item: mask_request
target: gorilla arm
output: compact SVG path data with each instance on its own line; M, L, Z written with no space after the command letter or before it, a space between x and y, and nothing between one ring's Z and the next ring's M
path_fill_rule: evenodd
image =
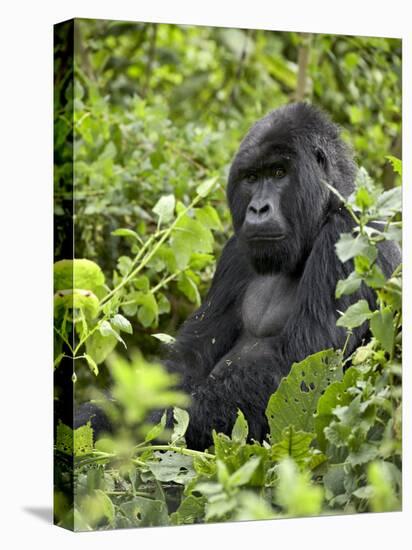
M178 333L176 342L168 348L168 357L166 363L168 370L183 375L182 388L189 393L205 380L221 357L231 349L239 336L242 328L240 309L241 300L252 271L238 251L235 237L232 237L225 246L218 263L211 287L202 305L191 317L187 319Z

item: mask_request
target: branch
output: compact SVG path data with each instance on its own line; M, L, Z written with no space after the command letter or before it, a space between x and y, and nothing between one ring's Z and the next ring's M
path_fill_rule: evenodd
M299 47L298 54L298 68L297 87L295 95L296 101L303 101L306 97L308 93L307 87L308 81L308 71L310 56L310 48L312 37L312 35L308 33L302 33L301 38L301 43Z

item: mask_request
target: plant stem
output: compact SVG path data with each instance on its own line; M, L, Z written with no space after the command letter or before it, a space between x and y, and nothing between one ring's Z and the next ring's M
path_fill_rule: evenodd
M127 276L108 294L104 297L100 303L100 308L111 299L111 298L143 269L156 253L160 247L170 235L181 218L202 199L201 195L197 195L187 208L184 209L176 218L172 225L168 229L161 232L156 232L152 238L158 238L159 234L163 233L162 237L157 242L151 251L146 254L146 255L137 267L131 270ZM143 247L133 263L135 264L140 258L145 247ZM150 238L146 243L146 249L150 240Z
M68 347L73 354L74 352L74 351L71 345L66 337L54 326L54 329L56 332L60 337L63 341Z
M164 286L169 282L177 277L182 271L183 270L179 270L179 271L173 273L161 281L154 287L149 291L153 294L158 291L158 290Z
M197 457L202 457L211 459L215 459L215 455L205 452L179 447L180 446L169 445L150 445L142 447L136 448L134 451L140 453L148 450L171 451L188 456Z

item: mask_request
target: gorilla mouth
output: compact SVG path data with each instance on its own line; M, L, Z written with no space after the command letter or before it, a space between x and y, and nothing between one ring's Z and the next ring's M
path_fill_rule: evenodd
M257 234L247 237L247 241L279 241L284 239L285 238L285 234L278 233L280 234L274 234L268 235L260 234L262 235Z

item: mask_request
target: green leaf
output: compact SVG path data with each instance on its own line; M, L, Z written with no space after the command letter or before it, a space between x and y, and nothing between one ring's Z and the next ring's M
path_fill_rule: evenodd
M101 364L115 348L117 344L117 338L111 335L103 336L100 332L96 331L86 340L86 350L88 355L93 358L97 365Z
M349 307L345 312L337 321L337 326L346 327L344 328L352 329L361 325L367 320L371 318L372 313L366 300L362 299L357 302Z
M116 314L110 321L112 325L118 329L120 331L127 332L125 333L131 334L133 333L133 329L131 324L128 319L126 319L123 315L119 314Z
M379 512L396 511L401 510L401 503L397 497L395 488L396 484L393 471L394 466L389 463L381 461L377 461L370 464L368 468L367 475L370 489L371 489L370 499L371 503L371 510L374 512Z
M150 266L158 273L166 268L171 274L177 270L177 264L176 260L175 253L171 248L163 244L157 251L150 262ZM147 290L150 288L142 289L143 290Z
M347 458L347 462L351 464L354 467L364 464L366 464L377 458L379 454L379 450L376 444L366 442L361 444L359 448L355 451L350 452Z
M155 298L152 293L148 292L149 293L139 293L136 298L136 302L140 305L138 312L138 318L141 323L144 327L157 326L158 320L158 306Z
M66 454L77 456L81 456L93 452L93 431L90 422L74 430L60 421L59 422L56 429L56 449Z
M73 434L74 448L74 456L80 456L91 453L93 450L93 430L89 421L85 425L81 426L74 430Z
M375 248L370 244L365 236L360 234L355 239L350 233L343 233L335 246L337 255L342 262L345 262L357 256L362 255L374 260L376 256Z
M399 159L391 155L387 155L385 158L390 162L395 173L400 174L398 175L402 176L402 160Z
M172 481L176 483L186 485L191 480L196 477L196 473L193 468L193 458L189 456L184 455L170 451L162 452L155 452L155 457L159 460L155 461L149 461L146 463L157 480L163 482L168 482Z
M209 229L197 221L186 215L184 215L175 226L172 235L171 247L175 256L176 264L179 269L185 269L189 262L190 257L193 252L209 253L213 251L213 236Z
M204 198L205 197L210 193L215 186L217 182L218 178L214 177L207 180L206 180L202 183L196 188L196 193L200 196Z
M205 497L198 497L190 495L183 499L179 507L175 512L171 514L171 520L174 525L192 524L196 521L201 519L204 516L206 499Z
M317 407L317 413L315 419L315 428L317 436L317 440L319 447L322 451L326 451L326 440L324 430L330 423L334 417L333 411L336 407L348 405L352 399L351 395L347 390L355 385L357 380L360 376L360 372L355 367L351 367L346 371L342 380L334 382L326 389L324 393L319 399Z
M91 290L77 289L71 290L58 290L54 296L54 315L57 317L66 310L81 310L88 321L95 318L99 311L99 300L95 294ZM75 318L76 323L80 318Z
M166 411L165 411L162 416L160 421L150 429L146 435L145 440L145 442L149 442L159 437L159 436L164 430L166 423Z
M169 300L168 299L164 294L160 293L157 294L158 313L159 315L165 313L170 313L171 309L171 305Z
M54 264L54 285L55 291L61 290L82 289L94 291L103 285L105 280L103 273L98 265L91 261L86 259L77 259L73 260L60 260Z
M239 504L235 518L238 521L246 521L274 519L276 515L269 502L254 492L244 489L239 495Z
M159 223L168 223L173 219L173 215L175 206L175 198L172 194L170 195L162 196L153 208L153 212L159 216Z
M177 442L184 437L189 424L189 414L186 410L176 407L174 407L173 413L175 422L173 432L171 438L171 443L173 446Z
M379 196L376 207L379 215L384 218L392 215L402 210L402 187L396 187L385 192Z
M401 278L397 277L393 277L387 281L383 289L379 290L379 296L382 301L386 304L391 305L393 310L401 310L402 306L402 283Z
M133 283L136 289L146 292L149 291L150 287L150 282L148 277L144 275L143 275L139 277L135 279L134 279Z
M164 343L169 344L171 344L175 342L176 340L175 338L167 334L163 333L159 333L155 334L150 335Z
M293 426L295 430L310 433L314 431L314 416L319 398L330 383L342 378L342 367L341 356L332 350L325 350L308 357L300 363L294 363L288 376L282 379L276 392L270 397L266 413L270 429L270 438L273 444L282 439L284 429Z
M392 352L394 343L395 331L393 313L388 306L381 311L375 311L370 320L370 328L374 337L380 342L384 350L391 354Z
M340 298L343 295L348 295L352 294L358 290L361 286L362 280L356 272L352 272L346 279L338 281L335 294L336 298Z
M163 501L137 496L130 500L121 504L119 508L126 518L126 526L131 527L140 527L161 526L169 524L168 512L166 503Z
M99 372L98 367L96 363L93 358L89 355L88 354L84 354L84 357L86 360L89 368L94 375L97 376Z
M73 432L72 428L63 423L59 420L56 430L56 441L55 446L57 450L66 454L73 455L74 440L73 439Z
M189 275L185 272L179 276L178 285L177 285L179 289L190 301L200 307L201 300L199 291L196 284Z
M249 461L244 464L236 471L229 477L228 483L230 487L236 487L247 484L249 482L257 468L261 460L261 457L252 457Z
M368 273L364 279L367 285L372 288L376 289L380 289L384 286L386 282L386 278L381 269L375 264L373 264Z
M272 446L271 451L271 456L272 460L279 462L285 458L288 457L292 458L299 466L305 466L313 469L327 459L324 455L311 446L311 444L314 438L314 434L294 430L293 427L288 427L283 430L281 440Z
M93 527L97 527L105 519L106 523L113 524L115 513L114 506L110 498L100 489L97 489L81 498L79 508L81 513L87 524Z
M58 367L65 355L64 353L61 353L55 358L54 363L54 369Z
M124 341L118 333L118 332L114 330L110 322L106 320L105 320L100 323L99 329L100 333L103 337L113 336L114 337L126 347L126 345Z
M374 204L374 199L369 192L366 187L361 187L356 191L355 198L355 204L361 208L361 210L365 211L369 208Z
M321 487L312 485L307 472L301 473L291 459L287 458L281 462L278 469L279 475L278 485L276 491L276 503L283 507L285 511L288 515L293 517L298 516L318 515L320 513L323 499L323 491Z
M237 417L231 433L231 439L242 444L246 443L248 432L248 424L241 410L239 408L237 412Z
M210 205L203 206L205 207L195 209L195 216L198 221L203 225L210 229L222 230L223 228L218 214L215 208Z
M114 236L131 237L137 240L142 244L142 240L138 234L134 231L130 229L126 228L119 228L115 230L110 233Z
M218 459L216 460L217 472L217 476L219 483L222 487L227 487L228 482L230 476L228 467L224 461Z
M205 520L208 521L214 519L227 519L228 515L236 509L237 505L237 500L233 497L229 497L225 492L212 498L213 500L210 499L207 503L205 511Z

